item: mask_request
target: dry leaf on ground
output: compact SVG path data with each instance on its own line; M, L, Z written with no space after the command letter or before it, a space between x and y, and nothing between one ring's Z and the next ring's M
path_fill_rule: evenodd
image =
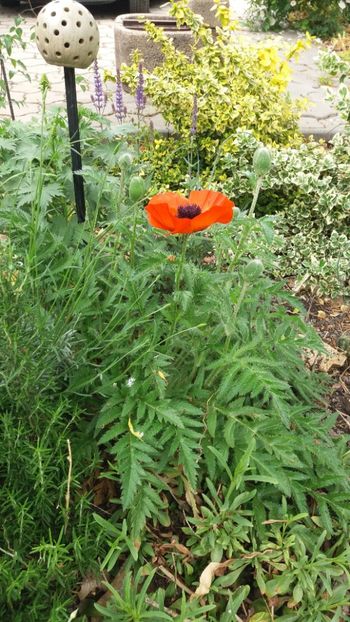
M231 559L224 562L210 562L203 571L200 576L199 585L194 593L192 598L196 598L201 597L209 593L211 585L216 575L219 575L221 571L234 561Z
M325 353L320 353L309 349L305 349L303 358L309 367L312 368L316 367L322 372L328 373L332 370L336 368L342 368L345 364L347 359L347 355L325 342L323 340L323 344L326 351Z
M346 354L343 353L326 343L324 343L325 347L328 353L320 355L318 369L323 372L328 373L335 368L339 368L343 367L346 362L347 358Z
M90 576L86 576L83 580L79 592L77 593L80 603L84 600L90 595L95 595L97 591L104 590L106 589L102 584L96 577Z

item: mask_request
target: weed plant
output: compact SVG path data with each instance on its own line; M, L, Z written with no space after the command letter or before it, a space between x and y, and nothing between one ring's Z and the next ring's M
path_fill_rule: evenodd
M88 220L83 226L75 223L63 119L59 113L39 130L15 124L0 137L3 160L0 171L1 281L1 330L8 356L1 356L1 503L3 519L0 610L3 618L16 621L55 622L92 616L76 598L79 581L88 576L111 585L109 603L95 606L103 619L124 622L147 620L201 620L227 622L234 619L325 622L340 620L349 604L349 552L348 541L349 455L345 438L330 434L336 418L325 409L326 380L305 367L303 351L323 347L314 330L304 322L302 306L286 292L283 282L271 280L258 256L252 265L245 250L252 236L271 239L271 223L254 219L253 210L235 214L232 223L186 237L168 235L148 226L143 208L142 183L149 184L130 145L107 126L94 129L88 116L82 118ZM232 248L232 238L239 227L242 240ZM95 491L105 484L103 498Z

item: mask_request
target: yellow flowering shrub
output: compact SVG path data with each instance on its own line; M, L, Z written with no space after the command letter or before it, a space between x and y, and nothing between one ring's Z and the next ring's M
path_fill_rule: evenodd
M216 14L223 24L216 31L216 35L203 23L203 19L188 9L185 0L173 2L171 11L180 26L185 24L192 30L193 40L191 59L175 48L172 40L165 35L163 30L151 22L145 22L145 28L149 37L161 47L164 58L163 63L151 72L145 71L145 92L166 120L183 138L188 138L190 134L194 96L196 96L198 108L197 127L197 138L210 137L214 142L213 149L215 152L217 140L221 141L238 128L252 130L258 139L269 145L290 144L298 142L299 136L297 124L299 108L297 103L292 103L286 94L291 72L287 61L293 54L293 49L281 50L270 41L254 44L248 43L234 31L225 8L216 2ZM138 64L141 59L136 50L130 66L122 66L122 79L131 89L135 88Z

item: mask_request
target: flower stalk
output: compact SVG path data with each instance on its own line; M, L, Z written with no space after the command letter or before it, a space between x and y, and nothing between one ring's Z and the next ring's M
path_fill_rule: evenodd
M120 69L118 67L116 74L115 100L113 106L114 113L119 123L121 123L125 120L127 111L124 105L123 94L123 87L122 85Z
M181 247L178 264L175 277L174 298L174 313L172 327L172 334L174 335L176 329L178 318L178 300L185 262L189 235L182 235Z
M139 63L138 70L138 78L135 97L137 113L139 121L145 108L146 102L146 98L144 90L144 80L143 67L142 63Z
M106 105L107 97L103 90L103 87L98 65L97 60L95 60L93 64L94 80L94 85L95 93L91 95L91 100L95 106L96 110L99 114L102 114Z

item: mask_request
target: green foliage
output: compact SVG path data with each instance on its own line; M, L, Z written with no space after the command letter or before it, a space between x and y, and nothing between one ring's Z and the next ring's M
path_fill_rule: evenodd
M185 598L181 600L178 614L164 605L165 596L164 590L160 589L150 597L148 591L155 573L145 568L139 570L134 578L131 573L126 574L123 584L123 589L121 593L109 585L108 588L111 594L111 598L107 607L96 606L97 611L103 615L103 619L107 621L118 622L141 622L145 620L151 620L155 622L160 622L164 620L168 622L185 622L185 620L191 620L199 622L203 622L207 619L205 613L213 609L213 606L201 606L196 603L187 602Z
M5 619L62 622L77 605L73 590L86 574L108 573L109 604L97 607L107 621L162 620L228 622L249 602L253 620L272 620L269 599L274 598L275 620L314 620L320 622L340 618L342 607L348 604L349 457L346 438L330 435L336 418L322 407L328 382L304 366L304 348L323 348L314 330L304 322L302 305L267 274L274 261L271 252L260 256L254 280L246 257L273 240L272 220L242 213L229 224L188 237L186 259L179 239L150 229L139 199L129 198L130 180L142 173L137 155L124 167L131 146L107 127L98 128L98 139L88 117L81 118L86 167L88 221L82 226L75 222L64 127L59 114L39 132L35 126L3 125L0 138L4 161L0 171L1 281L1 331L9 354L0 358L1 504L5 527L2 543L0 611ZM233 179L246 180L240 189L249 201L253 182L245 175L251 166L256 141L251 135L239 134L247 149ZM203 572L212 563L223 564L221 576L213 574L204 598L188 598L203 581ZM111 482L112 490L104 502L94 500L94 481L100 477ZM121 590L111 585L115 573L125 573ZM239 149L220 163L224 171L238 155ZM279 179L274 166L263 185L275 176L277 188Z
M1 454L0 469L2 486L0 495L3 524L0 546L0 607L1 617L16 622L39 622L67 620L66 607L72 600L71 593L83 573L99 571L96 560L100 550L95 541L96 529L88 511L88 498L78 490L83 478L92 467L87 458L93 459L94 449L90 440L81 435L78 443L73 434L79 423L80 411L64 399L58 400L57 389L55 399L41 397L40 405L31 406L28 402L21 410L16 412L2 408L0 418L1 440ZM76 500L67 515L66 497L68 482L68 438L72 438L73 469L71 476L71 497L69 504Z
M24 63L19 59L14 57L14 50L18 47L23 51L26 47L27 43L23 36L23 30L24 20L20 17L16 17L13 26L10 27L8 31L0 35L0 57L4 62L8 80L11 80L16 73L20 73L23 77L24 80L30 81L31 78ZM0 108L7 106L7 101L4 78L1 71L0 78ZM19 105L23 102L15 101L11 96L12 102ZM33 33L30 38L33 39Z
M108 608L97 606L97 611L104 614L104 620L132 622L147 620L151 619L155 622L159 622L163 620L170 621L174 619L162 611L156 611L159 606L157 602L152 606L149 607L147 601L147 592L153 577L154 572L149 575L141 586L142 573L139 570L133 582L131 572L125 577L124 588L124 592L122 595L110 585L109 588L112 594L112 600Z
M106 556L105 539L91 513L91 493L83 481L93 479L101 460L89 428L90 405L79 399L71 399L67 393L70 378L84 361L87 344L82 336L93 306L100 295L97 282L105 267L103 250L96 237L90 239L96 252L89 254L89 236L71 217L73 207L66 195L71 196L67 137L64 119L58 113L44 128L43 137L34 125L26 127L19 123L3 124L1 132L2 165L1 170L0 212L1 226L0 265L1 314L0 331L4 346L0 357L1 499L3 528L0 544L1 589L0 606L1 618L21 622L61 622L69 619L69 608L74 600L73 592L84 574L99 574L99 555ZM117 156L124 148L123 143L107 144L109 134L99 130L100 145L94 151L95 163L100 157L105 163L97 185L87 182L89 213L98 205L109 218L116 215L116 197L126 196L127 184L118 184L112 168L118 176ZM86 155L92 154L90 120L83 118L82 129L86 131ZM104 193L109 180L109 191Z
M205 26L201 17L194 14L182 1L173 3L171 11L179 26L187 25L192 32L193 44L190 57L179 51L161 29L150 22L145 22L145 28L150 39L160 46L164 58L163 63L150 72L145 70L145 91L157 109L185 142L176 146L176 151L185 149L185 153L192 149L194 157L198 154L204 168L213 161L219 144L230 136L239 127L250 129L257 138L269 144L294 144L301 139L297 127L298 106L290 102L285 93L289 78L289 68L286 58L290 50L281 55L277 48L266 43L253 44L244 42L232 33L232 23L218 30L214 38L209 27ZM136 51L131 65L122 67L123 81L135 91L137 82L139 56ZM193 103L196 94L198 108L197 131L195 139L190 140Z
M349 273L348 269L349 251L350 202L349 186L349 133L334 136L332 145L328 148L313 142L307 143L296 149L291 148L272 151L272 169L264 179L257 206L258 215L273 214L276 234L274 241L270 238L265 245L268 253L275 249L278 254L273 263L273 273L280 276L295 276L306 284L328 295L347 295L349 291ZM245 209L251 199L252 191L250 180L253 154L259 143L248 133L240 133L236 136L231 153L221 156L217 168L217 187L233 197L238 206ZM252 252L262 252L261 240ZM235 246L232 242L225 253ZM220 183L220 177L227 178Z
M329 0L250 0L249 13L249 23L256 28L257 24L265 30L275 30L286 26L309 32L314 35L327 38L343 31L345 26L349 23L350 14L349 9L345 1Z
M322 70L326 72L329 76L337 78L339 86L336 90L330 90L328 94L328 98L336 107L340 116L345 121L345 131L349 134L350 126L350 93L348 85L348 82L350 74L350 61L340 57L336 52L326 51L321 51L319 57L319 64Z

